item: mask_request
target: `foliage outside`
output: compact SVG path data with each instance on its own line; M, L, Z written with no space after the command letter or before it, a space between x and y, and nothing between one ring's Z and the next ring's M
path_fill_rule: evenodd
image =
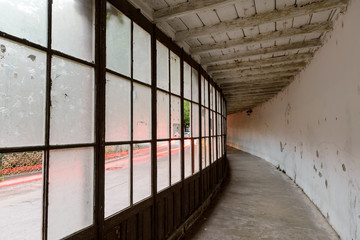
M187 127L191 126L190 125L190 102L186 101L184 101L184 125Z
M6 154L1 154L0 156L1 160L0 176L6 176L18 174L23 173L38 171L42 169L42 152L40 151L35 151L33 152L12 153Z

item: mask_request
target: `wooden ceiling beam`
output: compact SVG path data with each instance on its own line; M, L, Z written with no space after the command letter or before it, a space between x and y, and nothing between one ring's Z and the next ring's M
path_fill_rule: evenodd
M274 41L280 39L294 37L305 36L308 34L319 33L319 34L328 32L333 29L332 22L322 22L308 25L304 25L300 27L296 28L290 28L280 31L274 31L267 33L261 34L251 37L247 37L220 42L212 44L207 44L192 48L191 50L191 54L198 54L215 51L221 50L225 50L230 48L239 47L245 47L250 46L256 44L260 44L264 43L268 41Z
M288 84L285 83L279 83L279 84L271 86L267 85L269 86L250 87L238 87L233 89L223 90L224 96L230 96L235 94L237 95L242 94L255 93L261 91L270 91L274 90L274 91L282 88Z
M291 70L287 71L277 72L265 74L259 74L241 77L224 78L220 79L216 79L216 83L220 85L221 89L225 86L230 86L230 87L237 83L255 81L263 79L277 79L287 77L291 77L299 73L299 70Z
M153 16L154 22L157 23L168 21L175 18L180 17L186 16L187 15L210 10L234 4L241 1L237 0L227 0L223 1L219 0L190 0L190 1L182 3L172 6L158 10L154 11Z
M235 31L241 28L253 27L261 24L280 21L290 19L295 17L302 16L324 11L330 10L336 8L344 9L349 1L350 0L321 0L301 6L297 6L293 5L280 10L274 10L274 11L257 14L249 17L242 18L238 18L234 20L221 22L213 25L194 28L182 31L177 32L175 36L175 41L183 41L187 39L191 39L206 36L213 34L220 34L224 32L231 31Z
M247 90L237 90L239 91L233 90L224 92L224 95L226 99L230 97L239 96L237 97L242 97L251 95L262 94L272 92L278 92L282 90L287 85L281 85L283 86L265 88L261 88L245 91Z
M268 79L259 80L254 83L242 84L244 83L228 84L224 85L222 88L223 93L235 92L236 91L238 92L243 90L244 91L248 91L253 89L266 88L273 88L279 86L285 86L292 82L293 81L293 77L289 77L291 78L279 78L271 79L271 81L268 81Z
M228 64L215 65L209 66L207 68L207 72L212 73L223 71L229 71L245 69L256 68L264 67L274 65L279 65L300 62L306 62L310 60L313 56L313 54L311 53L300 53L302 54L298 54L276 57L274 57L252 61L240 62Z
M241 97L229 97L225 99L229 102L240 102L242 101L251 102L251 104L254 100L263 99L267 99L271 98L276 95L277 95L279 91L275 91L277 92L269 92L261 94L255 95L249 95Z
M211 76L215 79L216 82L216 79L226 78L243 77L253 75L263 74L274 73L278 72L285 71L295 70L300 71L306 66L306 62L302 62L298 63L291 63L286 65L274 66L262 67L258 68L254 68L243 70L230 71L220 72L215 73Z
M212 64L241 59L260 56L267 54L272 54L281 53L285 51L301 50L305 49L316 48L321 47L322 43L323 42L319 39L315 39L304 42L299 42L277 46L273 46L264 48L254 49L256 50L241 51L223 55L206 57L201 59L201 63L205 65L210 63Z

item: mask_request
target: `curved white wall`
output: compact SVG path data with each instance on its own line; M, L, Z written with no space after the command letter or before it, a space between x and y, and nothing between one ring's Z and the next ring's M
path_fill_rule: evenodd
M345 15L341 16L336 23L335 29L327 43L319 50L312 61L307 67L295 80L292 84L270 101L254 109L252 114L248 117L245 112L234 114L228 116L228 145L235 147L261 157L284 170L304 191L315 204L342 238L348 240L360 240L360 0L353 0Z

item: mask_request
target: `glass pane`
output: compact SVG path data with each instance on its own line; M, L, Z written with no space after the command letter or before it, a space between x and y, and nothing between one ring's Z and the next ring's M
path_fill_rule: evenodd
M42 52L16 44L12 42L0 38L0 147L11 147L33 145L44 145L45 116L45 101L46 67L46 55Z
M212 137L211 140L212 141L211 144L211 152L212 150L211 162L214 162L216 159L216 148L217 150L216 141L216 137Z
M94 153L92 148L77 148L79 149L56 150L50 151L49 176L49 195L48 218L48 239L60 239L93 224L93 200L94 190L93 185L94 161L93 159Z
M130 123L130 103L131 97L130 93L131 89L131 82L125 79L116 76L111 74L106 74L106 136L106 141L126 141L130 140L130 134L131 130Z
M181 180L181 159L180 144L180 140L172 140L171 143L171 184L173 185Z
M192 103L192 136L195 137L199 137L199 105L197 104Z
M194 168L194 173L197 173L199 171L199 167L200 161L199 162L200 154L199 156L200 152L200 146L199 141L198 139L194 139L194 166L193 164Z
M133 88L133 140L147 140L151 138L151 88L138 84L134 83Z
M145 83L151 84L151 39L150 34L134 23L133 36L133 77L136 79Z
M199 93L198 95L199 88L198 71L193 68L192 69L192 101L197 102L199 102Z
M11 153L0 153L0 229L0 239L25 239L34 240L41 239L42 231L42 172L43 152L39 151L35 151L31 152Z
M207 106L207 101L208 103L207 98L208 100L207 96L208 88L209 87L207 83L207 82L203 76L201 76L201 105L206 106Z
M129 206L130 204L130 167L129 152L130 148L129 145L116 145L112 146L106 146L105 149L105 218Z
M215 121L214 116L214 112L210 111L210 135L213 136L214 134L214 127Z
M212 97L213 105L213 109L215 112L216 104L216 100L215 102L216 98L216 91L214 87L213 89L213 93Z
M213 97L213 93L214 95L213 91L214 89L212 85L210 85L210 109L213 110L214 110Z
M214 129L213 135L211 136L215 136L216 134L217 129L216 131L217 127L216 129L216 113L214 112L212 112L213 118L213 124L212 122L213 126L212 128Z
M171 70L170 68L171 76L171 92L175 94L180 95L180 60L179 56L178 56L172 52L170 52L170 62Z
M157 40L157 87L168 91L169 89L169 49L159 42Z
M218 107L217 112L220 113L221 113L221 106L222 108L221 100L221 96L219 91L218 93Z
M205 97L204 103L206 107L209 107L209 94L208 96L209 89L209 85L207 80L205 79L204 83L205 83L204 89L205 95L204 93Z
M210 151L209 146L209 139L207 138L202 138L202 167L203 169L207 167L208 166L209 166Z
M191 137L191 106L189 101L184 100L184 138L188 138Z
M181 129L180 114L181 116L180 107L180 98L173 96L171 96L171 138L180 138L181 136Z
M69 0L65 1L61 0L53 0L52 15L52 47L55 49L73 56L89 61L94 61L94 7L93 0Z
M221 135L221 116L219 113L217 116L217 134L220 135Z
M157 137L158 139L165 138L169 138L169 94L161 92L162 91L157 91Z
M93 142L94 136L94 76L93 69L87 66L57 57L54 57L52 61L52 70L51 77L52 81L51 96L50 143L54 144L88 143Z
M131 20L124 15L110 4L108 2L107 5L106 28L106 55L107 59L106 64L107 68L130 77L131 75Z
M170 182L169 175L169 169L170 171L169 164L169 144L168 140L163 142L158 142L157 145L157 191L159 192L164 189L168 187Z
M133 202L135 203L144 199L151 195L151 143L146 143L144 144L134 144L133 147Z
M17 37L26 39L32 42L37 43L44 46L47 45L47 6L48 1L44 0L1 0L0 15L0 30L9 34L17 36Z
M218 159L221 158L222 154L221 151L222 153L222 143L221 145L222 141L221 143L221 137L217 137L218 151L217 150Z
M202 136L209 136L209 110L203 107L202 108L201 112L202 124Z
M189 139L185 140L184 141L184 159L185 163L184 164L185 178L186 178L192 175L193 169L192 155L191 146L191 140Z
M191 100L191 66L185 62L184 63L184 98Z
M209 136L209 110L205 108L205 126L204 124L205 132L205 136Z
M201 107L201 127L202 125L201 132L201 136L204 137L205 135L205 108L203 107Z

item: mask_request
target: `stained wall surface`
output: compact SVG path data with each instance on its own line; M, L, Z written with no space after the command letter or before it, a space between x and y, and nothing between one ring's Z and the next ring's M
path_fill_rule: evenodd
M360 239L360 44L360 1L353 0L350 4L346 13L336 21L335 29L323 47L318 51L310 64L296 78L294 82L270 101L253 109L253 113L249 117L245 112L228 115L228 133L227 144L263 158L284 170L288 176L297 183L317 206L343 240Z

